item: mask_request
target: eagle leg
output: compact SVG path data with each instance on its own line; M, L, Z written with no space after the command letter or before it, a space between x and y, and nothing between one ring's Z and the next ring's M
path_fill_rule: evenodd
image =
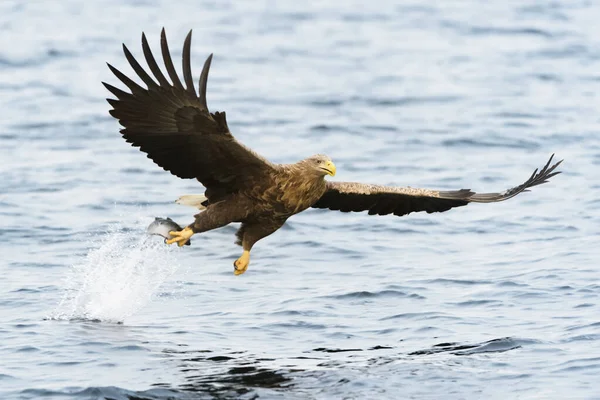
M171 244L176 243L181 247L181 246L185 245L186 241L187 243L191 237L194 233L192 229L189 227L187 227L180 231L170 231L169 234L170 234L172 238L167 240L166 241L167 244Z
M243 253L234 263L234 273L236 276L245 273L248 267L250 260L250 252L254 244L259 240L271 234L281 227L284 223L286 219L268 219L260 221L244 222L236 234L237 238L237 244L242 245L243 249Z
M250 259L250 250L244 250L241 256L233 263L234 267L234 272L235 276L243 274L247 269L249 265Z
M206 207L205 211L195 215L195 221L180 231L172 231L168 233L173 237L166 241L167 244L177 243L179 246L183 246L194 234L204 232L224 226L239 218L240 211L236 214L236 207L239 209L236 202L232 201L227 201L218 203L214 205Z

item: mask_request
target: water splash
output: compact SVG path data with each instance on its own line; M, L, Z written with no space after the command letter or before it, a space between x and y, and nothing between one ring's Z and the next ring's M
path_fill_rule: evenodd
M132 315L149 303L162 284L179 268L173 253L174 249L164 244L160 238L147 236L141 227L133 231L124 231L121 226L113 226L103 235L92 241L92 249L81 264L74 265L67 276L65 294L56 309L49 318L63 320L78 319L120 322Z

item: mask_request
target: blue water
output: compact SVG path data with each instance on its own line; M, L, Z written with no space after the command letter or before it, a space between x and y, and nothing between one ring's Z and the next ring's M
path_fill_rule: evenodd
M399 1L295 2L161 1L31 2L4 0L0 3L0 155L0 399L182 399L211 398L322 399L404 398L485 399L600 399L600 128L600 7L589 1L552 2L540 1ZM551 182L501 204L470 205L441 214L380 217L312 210L292 218L283 229L256 245L248 273L234 277L232 263L239 255L232 226L202 235L184 249L165 247L158 238L145 238L144 229L157 216L169 216L184 225L192 221L193 210L173 203L180 194L202 192L197 182L171 177L123 141L111 116L101 81L117 84L104 62L131 73L120 47L122 42L141 56L140 35L144 30L156 52L161 27L165 27L176 60L186 33L193 28L193 68L197 77L205 57L214 51L208 98L211 110L227 110L230 129L241 141L275 162L293 162L315 153L327 153L338 166L337 180L444 189L502 190L522 182L554 152L566 161Z

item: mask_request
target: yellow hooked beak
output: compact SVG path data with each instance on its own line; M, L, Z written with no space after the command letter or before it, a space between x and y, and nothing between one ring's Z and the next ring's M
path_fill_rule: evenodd
M329 176L335 176L336 172L336 168L335 164L331 161L327 161L325 165L325 170Z

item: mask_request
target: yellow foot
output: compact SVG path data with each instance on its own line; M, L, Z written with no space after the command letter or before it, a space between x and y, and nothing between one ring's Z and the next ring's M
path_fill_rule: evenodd
M250 257L250 252L248 251L243 251L243 253L241 257L236 260L233 264L234 264L234 272L235 276L243 274L247 269L249 265Z
M194 233L191 228L187 227L180 231L170 231L169 233L171 237L171 239L166 240L166 243L169 244L177 243L180 247L184 245L191 237Z

